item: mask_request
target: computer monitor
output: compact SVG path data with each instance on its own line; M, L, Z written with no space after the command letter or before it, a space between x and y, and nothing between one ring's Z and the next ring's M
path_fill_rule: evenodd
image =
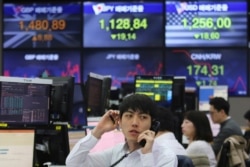
M185 88L185 111L193 110L197 110L197 96L196 89L193 89Z
M171 107L172 102L173 98L173 89L174 77L172 76L164 76L146 75L136 75L135 78L135 93L145 94L147 95L159 105L166 107Z
M121 94L122 98L127 96L128 95L133 94L135 91L135 86L133 82L122 82L121 85Z
M52 79L53 84L52 82L51 99L50 118L50 120L53 122L70 122L72 118L73 102L74 87L75 81L74 77L70 76L66 76L64 77L44 77L44 79Z
M200 86L199 88L198 103L198 107L199 111L209 111L209 102L210 98L215 97L222 97L226 100L228 100L228 86L226 85L218 85L216 86Z
M49 117L50 99L51 101L50 95L52 80L50 79L30 78L16 77L12 77L0 76L0 98L1 102L0 107L0 122L8 124L9 126L22 125L20 126L34 125L32 126L41 125L45 125L49 124Z
M174 125L174 132L176 139L180 142L182 142L182 132L181 125L183 121L183 114L186 110L185 103L185 89L186 77L184 76L174 76L173 91L173 97L171 107L171 109L173 113L175 122Z
M44 166L43 164L47 162L51 163L51 165L65 165L65 161L67 156L68 155L70 150L69 143L68 129L67 124L51 124L48 126L40 127L36 128L35 141L35 159L36 165L40 166Z
M3 167L12 167L16 166L25 167L33 167L34 165L34 159L35 133L35 129L27 128L0 128L0 166Z
M174 76L173 92L173 96L172 105L171 104L172 111L177 112L184 112L185 110L185 87L186 77L184 76Z
M73 106L72 115L72 119L70 123L73 129L74 128L80 129L87 125L87 118L86 103L86 99L84 99L83 91L84 87L84 84L76 83L74 86Z
M87 82L86 80L85 95L87 103L87 112L88 116L102 116L109 105L109 98L110 94L111 86L112 81L111 76L106 76L91 72L88 75Z

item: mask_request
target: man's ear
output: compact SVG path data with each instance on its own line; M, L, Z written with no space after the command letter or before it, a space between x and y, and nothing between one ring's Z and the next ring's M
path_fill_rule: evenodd
M223 110L225 109L221 109L220 112L221 112L225 115L227 115L225 111Z

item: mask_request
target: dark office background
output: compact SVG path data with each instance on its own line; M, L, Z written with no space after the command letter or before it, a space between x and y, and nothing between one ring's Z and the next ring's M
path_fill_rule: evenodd
M244 112L250 108L249 79L250 72L249 51L249 7L250 3L246 0L219 1L209 0L191 1L187 3L176 1L135 1L128 2L124 1L106 1L102 3L98 1L79 1L75 0L53 1L28 1L21 4L17 1L4 0L1 4L0 16L1 20L0 29L1 34L0 41L2 43L0 52L1 74L7 76L39 77L44 75L55 76L61 76L74 75L77 83L85 83L88 72L94 72L105 75L112 75L112 86L119 87L124 83L133 81L135 75L183 75L187 77L187 87L195 87L202 85L229 85L229 101L231 105L231 114L241 125L245 125L243 117ZM37 22L30 23L29 18L36 17ZM122 8L123 4L131 5L130 9ZM203 8L196 10L197 4L203 4ZM144 12L140 12L140 5L144 5ZM204 60L205 55L215 58ZM133 24L128 24L127 19L133 20ZM44 13L43 8L52 10ZM111 6L117 6L115 13ZM63 6L62 14L59 6ZM203 59L197 59L201 54ZM206 8L210 5L215 8ZM36 13L30 10L37 9ZM137 5L137 9L131 8ZM3 8L5 3L9 4Z

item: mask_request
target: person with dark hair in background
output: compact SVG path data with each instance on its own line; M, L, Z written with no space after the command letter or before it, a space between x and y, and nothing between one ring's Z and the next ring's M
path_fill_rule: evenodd
M247 143L247 147L246 151L249 155L250 153L250 110L249 110L245 112L244 117L245 118L247 122L247 126L244 133L244 138L246 139Z
M246 122L247 126L245 130L244 135L245 139L249 140L250 138L250 110L249 110L245 112L244 117L247 122L247 124Z
M215 155L211 145L213 138L212 132L208 118L204 112L196 111L189 111L185 113L184 118L182 125L181 124L183 134L186 136L189 141L189 143L186 149L187 153L187 156L193 156L197 155L198 156L203 155L207 156L210 166L211 167L215 167L217 163Z
M112 167L116 166L123 167L127 166L146 167L177 167L178 163L176 154L171 150L159 148L153 148L155 136L155 132L149 129L155 120L155 112L157 107L154 101L146 95L140 94L134 94L125 98L119 106L119 111L115 110L110 110L105 113L100 120L95 128L86 136L79 141L78 141L69 154L66 160L66 167L73 167L83 166L90 167ZM119 125L125 137L125 142L103 151L99 152L89 152L94 147L105 132L113 131ZM145 145L140 144L143 140Z
M186 155L186 151L184 147L179 142L176 138L174 133L175 131L180 129L175 126L180 126L178 125L180 124L176 125L177 123L173 114L170 109L160 106L159 105L156 116L156 120L160 122L160 127L157 134L156 133L155 144L157 147L160 146L165 147L174 151L176 155Z
M210 113L212 121L216 124L216 123L220 124L220 130L216 137L215 136L214 140L212 144L212 147L214 151L216 156L217 156L225 139L233 135L238 135L243 136L240 126L229 116L230 106L230 104L224 98L220 97L214 97L209 100L210 107Z

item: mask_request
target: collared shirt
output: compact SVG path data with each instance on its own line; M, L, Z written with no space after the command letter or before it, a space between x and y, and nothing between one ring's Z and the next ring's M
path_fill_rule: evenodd
M155 145L158 146L166 147L170 149L177 155L186 155L186 151L185 149L178 141L175 137L173 133L171 132L166 132L155 138Z
M96 152L90 153L90 150L98 143L98 139L94 137L90 132L87 136L79 140L73 148L68 156L66 160L66 166L69 167L109 167L113 164L117 162L123 156L128 153L128 151L126 143L122 143L118 144L112 148L107 149L100 152ZM142 154L141 149L139 149L129 154L115 166L117 167L176 167L178 162L177 163L177 158L175 154L171 150L163 149L154 149L152 153Z
M187 150L187 155L206 155L208 158L210 165L210 167L216 167L217 163L217 161L213 150L211 144L205 141L200 140L196 140L196 141L191 142L188 146L186 150Z

